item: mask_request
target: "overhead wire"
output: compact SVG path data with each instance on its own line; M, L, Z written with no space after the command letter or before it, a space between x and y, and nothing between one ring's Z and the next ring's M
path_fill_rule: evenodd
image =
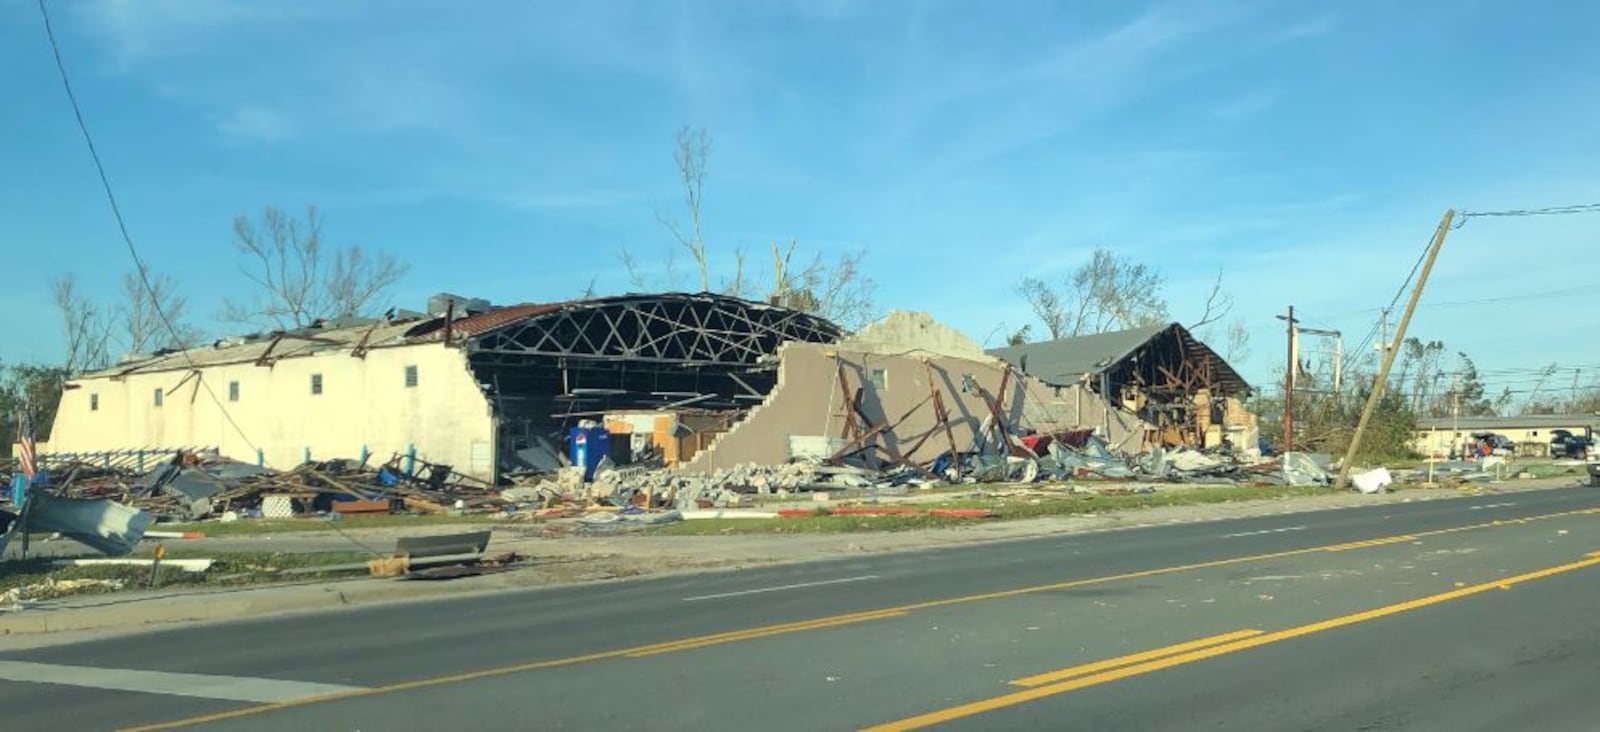
M1474 218L1497 217L1519 217L1600 213L1600 203L1587 203L1528 209L1514 209L1494 211L1470 212L1462 212L1457 215L1457 222L1451 227L1458 230L1469 220Z
M125 246L134 263L138 278L153 309L174 339L181 347L183 339L162 304L148 274L148 269L140 255L130 234L103 163L88 127L65 65L45 0L37 0L44 28L64 90L73 112L75 120L95 167L99 180ZM204 388L227 422L251 450L259 449L229 412L220 398L204 378L197 378L197 383ZM181 352L193 370L199 372L199 366L186 347Z

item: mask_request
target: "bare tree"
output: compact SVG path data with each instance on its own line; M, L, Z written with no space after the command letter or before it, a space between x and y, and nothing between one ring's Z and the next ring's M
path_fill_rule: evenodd
M1093 332L1127 329L1161 323L1167 321L1167 304L1160 294L1165 280L1156 270L1144 264L1127 261L1107 249L1097 247L1092 254L1091 261L1074 272L1072 286L1079 298L1078 311L1092 324Z
M1199 319L1187 327L1192 331L1221 320L1233 309L1233 297L1222 289L1223 270L1219 268L1213 285L1205 301L1203 311Z
M775 241L772 245L774 267L773 284L768 301L814 314L851 329L864 325L878 315L874 300L876 284L864 271L862 265L866 255L865 250L841 254L830 263L820 252L802 269L795 272L793 258L798 243L792 239L786 248L781 248Z
M66 340L65 368L70 375L106 367L110 363L109 344L111 330L109 321L99 309L77 289L75 275L67 274L56 279L52 284L53 299L62 317L63 333Z
M236 246L246 261L240 269L259 290L255 301L247 303L229 298L222 318L236 322L266 322L280 328L303 327L321 319L363 314L376 306L383 293L406 274L410 267L384 251L372 256L356 245L343 249L329 249L322 244L322 217L315 207L308 207L304 223L274 207L264 209L259 225L243 215L235 218Z
M675 153L675 159L685 194L685 207L690 220L690 228L686 232L677 221L666 214L658 213L657 218L672 234L682 248L689 252L698 269L701 291L710 291L709 263L701 216L702 193L711 146L709 137L703 129L695 129L685 126L678 132Z
M124 273L122 280L124 306L120 312L121 332L128 353L144 353L160 344L184 349L193 345L200 340L200 332L186 322L187 299L178 293L176 281L167 274L151 274L146 266L143 279L137 270Z
M1059 339L1068 336L1068 314L1064 309L1062 298L1053 288L1042 280L1032 277L1025 277L1018 283L1017 291L1028 303L1036 316L1043 324L1051 340ZM1025 325L1021 333L1025 333L1028 329Z
M1250 335L1243 319L1237 318L1229 323L1226 333L1226 343L1225 360L1236 364L1248 358L1250 352L1249 345Z
M675 250L669 250L664 258L662 272L652 273L627 247L617 250L614 254L625 270L630 286L640 291L677 289L681 280L676 265L677 255Z
M735 249L730 260L713 261L704 239L701 201L711 143L705 131L686 127L679 131L675 158L685 191L685 203L691 225L686 229L668 215L657 213L657 218L678 240L666 259L665 276L657 277L627 248L616 253L633 287L644 289L676 286L672 255L687 251L699 272L701 291L711 291L711 272L732 272L719 289L723 294L754 299L764 290L760 275L752 276L744 249ZM865 249L842 254L831 260L819 252L802 266L795 261L798 244L793 239L784 246L772 243L773 271L765 300L823 317L848 328L858 327L876 317L875 282L864 272Z
M1061 290L1035 278L1024 278L1017 289L1055 338L1067 337L1132 328L1167 322L1167 305L1161 294L1164 280L1158 271L1144 264L1127 261L1107 249L1095 248L1089 261L1074 271Z

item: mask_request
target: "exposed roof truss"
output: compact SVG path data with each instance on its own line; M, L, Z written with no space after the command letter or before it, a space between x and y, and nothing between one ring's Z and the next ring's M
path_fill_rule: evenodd
M825 320L794 310L724 296L672 294L613 298L576 303L474 335L468 343L469 352L483 354L551 357L569 359L623 359L639 362L685 365L747 365L775 352L784 341L833 342L840 336L838 328Z

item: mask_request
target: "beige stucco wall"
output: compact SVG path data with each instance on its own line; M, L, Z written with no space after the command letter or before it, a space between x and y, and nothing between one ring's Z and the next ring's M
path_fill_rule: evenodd
M1558 429L1565 429L1577 435L1586 435L1589 428L1583 424L1563 425L1533 427L1486 429L1479 428L1445 429L1419 429L1413 435L1412 448L1424 456L1442 457L1450 454L1452 446L1459 449L1469 441L1473 432L1492 432L1503 435L1519 445L1544 446L1547 451L1552 432Z
M251 363L210 366L202 369L203 386L187 371L172 371L80 379L65 392L53 427L50 448L55 453L216 445L226 456L253 463L259 446L269 467L289 468L302 462L308 446L313 460L359 457L364 444L377 464L415 444L418 459L451 465L463 472L487 479L493 475L494 426L489 404L471 375L461 351L434 344L369 349L364 359L341 350L282 359L268 367ZM405 387L405 366L418 366L417 387ZM311 394L311 374L322 374L322 394ZM229 382L239 382L239 401L229 402ZM154 390L164 390L163 406L154 406ZM91 410L91 395L98 395L98 410Z
M746 463L777 464L787 462L789 435L846 437L847 431L845 398L838 383L838 364L843 363L849 392L864 385L863 410L874 425L899 419L930 394L929 373L948 410L956 446L967 451L989 410L978 393L962 393L963 374L970 374L979 385L998 397L1005 363L989 357L963 358L922 354L889 355L845 350L843 346L791 343L781 349L778 387L738 425L682 468L687 472L704 471ZM1032 427L1042 432L1082 426L1107 426L1105 403L1083 389L1054 389L1032 379L1022 380L1012 376L1003 399L1007 421L1015 427ZM907 452L923 435L936 427L936 418L931 402L918 408L886 439L912 461L926 463L949 449L949 440L940 429L913 453ZM1134 452L1143 427L1132 416L1112 412L1110 422L1113 441ZM882 387L874 383L873 372L882 371Z

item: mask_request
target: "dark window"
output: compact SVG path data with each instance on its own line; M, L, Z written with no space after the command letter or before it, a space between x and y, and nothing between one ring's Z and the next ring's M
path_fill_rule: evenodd
M159 407L163 406L164 398L163 390L160 388L155 388L153 395L153 403L155 407Z
M231 402L238 402L240 395L240 383L237 381L230 381L228 387L228 400Z
M406 365L404 372L404 385L409 388L418 386L418 367L415 365Z
M323 393L323 382L321 374L311 374L311 394L315 395L319 395Z
M91 411L98 411L99 405L98 393L92 393L89 395L90 399L89 405Z

